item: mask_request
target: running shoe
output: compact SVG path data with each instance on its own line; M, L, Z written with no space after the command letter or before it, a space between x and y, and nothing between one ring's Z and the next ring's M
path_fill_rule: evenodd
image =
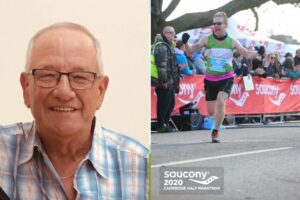
M218 135L218 130L213 130L212 133L212 143L220 143L220 141Z

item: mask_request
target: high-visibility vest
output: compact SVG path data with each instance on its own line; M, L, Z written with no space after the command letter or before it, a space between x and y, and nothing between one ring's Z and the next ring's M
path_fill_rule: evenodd
M165 42L158 42L154 44L153 44L151 48L151 78L158 79L158 72L157 67L155 63L155 59L154 54L155 48L158 44L162 44L163 43L167 45Z

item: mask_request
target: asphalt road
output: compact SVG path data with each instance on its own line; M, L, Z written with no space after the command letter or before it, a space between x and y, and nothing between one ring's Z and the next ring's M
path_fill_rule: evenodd
M300 123L267 126L252 127L233 129L227 129L220 132L221 136L221 144L210 144L210 131L205 130L173 133L157 134L152 134L152 153L153 157L152 166L152 190L153 200L166 199L178 200L181 199L187 200L191 199L208 200L291 200L300 200ZM188 195L176 194L178 195L160 194L159 189L159 168L163 166L182 167L222 167L224 170L224 193L216 195L193 194Z

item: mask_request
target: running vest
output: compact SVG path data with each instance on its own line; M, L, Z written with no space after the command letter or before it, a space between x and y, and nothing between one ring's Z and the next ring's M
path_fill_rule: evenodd
M223 41L219 41L212 36L214 35L209 35L205 52L206 72L208 75L219 76L226 74L233 71L232 63L233 57L233 53L232 49L233 45L233 39L228 36Z

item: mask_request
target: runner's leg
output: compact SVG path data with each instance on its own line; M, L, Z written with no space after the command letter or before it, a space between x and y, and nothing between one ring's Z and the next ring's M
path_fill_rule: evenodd
M224 119L225 115L225 108L226 102L228 98L228 93L221 91L218 94L216 103L215 112L214 119L215 117L215 124L214 129L217 130L218 130Z
M217 101L215 100L213 101L206 101L206 106L209 117L210 116L214 117L215 115L216 109L216 105Z

